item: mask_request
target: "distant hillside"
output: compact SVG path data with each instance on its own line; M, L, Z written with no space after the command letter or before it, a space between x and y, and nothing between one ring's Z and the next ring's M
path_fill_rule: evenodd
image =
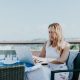
M37 38L39 39L27 40L23 40L13 41L9 41L3 40L5 41L0 41L0 43L44 43L44 42L48 40L46 39L41 39ZM65 38L66 41L71 42L80 42L80 38Z

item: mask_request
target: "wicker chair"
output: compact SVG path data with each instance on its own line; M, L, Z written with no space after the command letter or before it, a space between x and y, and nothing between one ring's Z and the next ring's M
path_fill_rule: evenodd
M0 67L0 80L24 80L24 66L22 65L14 65L12 66L8 66Z

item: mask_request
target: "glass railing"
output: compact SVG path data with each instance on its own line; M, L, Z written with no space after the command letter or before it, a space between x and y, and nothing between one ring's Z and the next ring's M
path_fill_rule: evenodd
M25 47L30 50L33 51L41 51L42 48L45 42L45 41L41 42L7 42L3 43L5 42L1 43L0 44L0 48L3 47L3 48L6 47L10 47L8 48L14 49L16 47ZM75 50L80 51L80 42L78 41L68 41L70 44L70 50ZM1 53L0 52L0 54L1 54Z

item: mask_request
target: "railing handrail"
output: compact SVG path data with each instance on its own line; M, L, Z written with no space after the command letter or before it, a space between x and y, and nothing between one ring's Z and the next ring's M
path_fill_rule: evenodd
M47 41L2 41L4 42L0 42L0 44L43 44ZM69 41L66 42L69 42L71 44L80 44L80 41L75 41L77 40L71 41L73 40Z

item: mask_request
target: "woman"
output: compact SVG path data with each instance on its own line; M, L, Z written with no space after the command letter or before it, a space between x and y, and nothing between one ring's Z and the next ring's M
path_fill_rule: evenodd
M49 61L48 67L52 70L60 70L67 69L66 63L66 59L67 60L70 47L69 43L68 43L65 41L64 40L62 33L62 29L59 23L54 23L50 24L48 28L49 36L49 40L47 41L42 49L40 56L41 57L52 58L56 60L54 60L50 62ZM65 72L63 73L56 73L55 76L55 80L67 80L68 78L68 74L70 73Z

